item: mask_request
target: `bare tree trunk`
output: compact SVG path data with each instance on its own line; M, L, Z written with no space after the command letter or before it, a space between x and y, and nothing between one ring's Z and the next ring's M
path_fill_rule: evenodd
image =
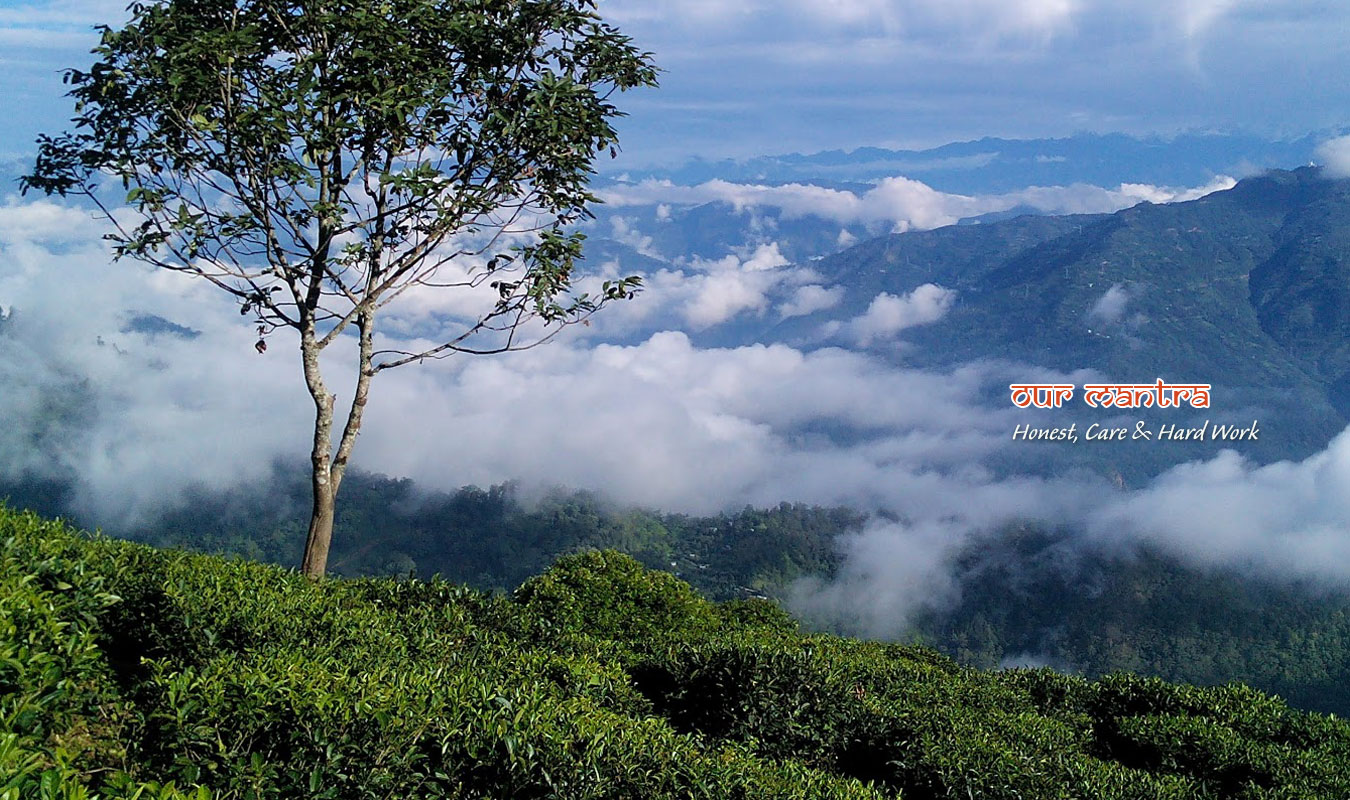
M313 446L311 455L313 500L312 513L301 568L302 573L308 577L318 579L325 573L332 538L338 482L334 480L331 462L331 450L334 398L327 390L320 371L319 348L311 326L301 332L302 359L307 386L315 405L315 420Z
M316 579L324 576L331 546L337 495L361 425L372 375L374 314L364 313L358 316L359 344L358 373L354 397L335 454L332 449L332 436L334 417L334 397L326 390L320 372L317 343L312 335L302 334L302 350L307 381L316 409L312 464L313 506L301 569L305 576Z
M322 578L325 573L331 545L335 512L336 492L327 475L322 476L316 471L313 481L313 508L301 568L302 573L312 579Z
M313 580L324 577L331 547L338 492L361 425L372 375L374 316L378 293L370 294L378 279L384 231L383 224L385 194L382 188L377 200L381 220L370 254L372 269L368 279L366 306L358 304L356 321L359 333L357 382L352 403L334 455L332 447L335 397L327 390L322 377L320 361L321 345L316 334L314 311L317 307L332 241L332 230L326 222L321 222L308 295L301 309L301 349L306 383L315 404L315 423L313 447L311 456L313 501L311 519L301 566L302 573ZM329 165L321 165L321 201L332 194L328 183Z

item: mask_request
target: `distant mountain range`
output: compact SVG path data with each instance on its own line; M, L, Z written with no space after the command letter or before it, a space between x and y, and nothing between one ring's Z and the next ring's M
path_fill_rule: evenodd
M965 193L1003 192L1027 187L1084 183L1106 186L1135 182L1165 185L1192 185L1204 183L1217 174L1250 175L1266 168L1299 166L1313 161L1316 145L1337 132L1331 132L1278 142L1244 133L1191 133L1169 138L1083 133L1066 138L1021 140L993 138L951 143L925 150L894 150L874 147L719 161L694 160L664 169L627 170L629 179L660 178L688 184L714 179L765 183L804 182L870 182L897 174L917 179L943 191Z
M1214 413L1271 415L1282 422L1254 452L1267 458L1302 457L1321 447L1350 420L1350 211L1350 181L1327 179L1319 169L1304 168L1245 179L1232 189L1189 202L1163 205L1143 204L1114 214L1051 218L1027 217L990 224L889 236L872 240L813 264L826 283L844 287L843 302L828 312L835 319L861 313L878 293L904 294L928 282L956 291L959 300L940 321L904 331L904 361L918 365L940 367L981 359L1005 359L1068 371L1090 367L1117 381L1199 381L1216 385ZM824 321L825 311L784 321L766 333L769 338L794 341Z
M734 346L757 342L784 342L803 349L830 345L866 349L899 364L945 370L968 362L997 360L1062 371L1088 370L1105 379L1127 382L1202 382L1215 386L1212 409L1185 414L1169 409L1166 419L1182 424L1203 420L1261 421L1265 435L1242 451L1260 461L1306 457L1322 447L1350 421L1350 220L1350 181L1329 179L1320 168L1270 171L1191 202L1140 205L1111 214L1031 216L874 237L828 256L801 262L834 301L829 307L786 318L772 312L745 313L690 335L703 346ZM866 313L877 296L903 297L928 283L956 293L947 314L936 322L908 327L892 339L860 344L827 333ZM1211 455L1221 447L1191 444L1112 448L1110 469L1134 484L1177 462ZM654 247L702 238L706 245L733 237L701 222L734 216L725 206L710 204L685 210ZM786 255L827 247L828 224L801 218L787 220L774 231ZM609 239L596 248L642 270L657 262L622 258L628 247ZM1103 421L1101 410L1074 407L1056 420ZM1057 448L1064 459L1101 466L1100 459L1081 448ZM787 300L791 284L770 289L770 309ZM1008 397L990 395L990 402L1008 404ZM1161 419L1160 413L1128 415Z

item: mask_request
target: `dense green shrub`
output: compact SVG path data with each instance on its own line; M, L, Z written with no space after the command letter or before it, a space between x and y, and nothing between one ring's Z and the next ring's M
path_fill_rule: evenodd
M339 580L312 582L276 567L168 551L74 533L59 524L0 510L0 799L206 800L210 798L880 798L1300 799L1350 797L1350 727L1337 718L1293 712L1278 700L1238 685L1201 690L1123 674L1093 682L1044 670L977 671L923 648L802 634L783 612L762 600L711 604L675 578L610 551L570 555L507 598L439 581Z

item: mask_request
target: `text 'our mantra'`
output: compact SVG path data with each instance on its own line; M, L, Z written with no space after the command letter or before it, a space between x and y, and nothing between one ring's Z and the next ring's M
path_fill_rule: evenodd
M1090 407L1138 408L1149 407L1168 408L1181 407L1185 402L1193 408L1209 408L1211 384L1168 384L1159 379L1151 384L1083 384L1082 400ZM1076 388L1073 384L1010 384L1012 404L1019 408L1059 408L1073 398Z

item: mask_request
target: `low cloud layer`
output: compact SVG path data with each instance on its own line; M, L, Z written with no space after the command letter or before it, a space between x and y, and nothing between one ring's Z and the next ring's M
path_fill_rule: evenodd
M1113 501L1090 516L1091 530L1098 537L1134 536L1189 559L1216 566L1263 569L1343 583L1350 577L1350 497L1345 490L1350 484L1350 433L1349 429L1333 440L1325 450L1301 462L1281 462L1259 467L1230 449L1210 460L1179 465L1156 479L1148 488Z
M1095 478L1004 477L986 465L1010 454L1013 409L978 399L1016 379L1079 380L982 362L943 373L909 369L836 346L807 351L784 345L698 348L687 334L642 319L699 325L737 312L777 319L796 308L833 308L831 291L804 268L787 265L777 247L764 245L717 262L654 276L651 294L604 312L632 336L628 344L605 343L601 324L525 354L442 362L380 375L356 454L357 465L441 488L508 480L599 489L622 501L693 513L797 500L887 511L869 530L844 542L846 558L837 582L798 586L798 608L876 635L898 632L910 610L947 596L942 560L972 534L1017 518L1080 525L1095 535L1159 542L1192 559L1346 581L1350 511L1342 489L1350 482L1350 433L1305 462L1254 466L1231 454L1174 468L1140 491L1122 492ZM189 484L219 487L264 476L276 457L301 457L307 448L310 408L299 375L296 348L278 334L263 356L253 351L254 334L233 305L201 282L124 262L113 264L85 212L56 203L8 200L0 209L0 419L0 476L12 480L27 474L75 481L77 510L112 527L171 505ZM954 296L932 284L904 296L879 295L861 317L840 320L856 341L896 335L945 313ZM333 382L342 402L351 392L335 352ZM785 305L774 306L756 276L782 289Z
M1130 183L1111 189L1082 184L1047 187L1033 187L1002 194L971 196L941 192L919 181L904 177L888 177L862 194L808 184L794 183L775 186L733 183L717 179L690 187L663 180L649 180L634 184L609 186L600 193L608 205L615 207L718 202L729 203L737 212L772 207L789 219L814 216L844 224L888 224L898 231L929 229L949 225L967 218L1025 208L1052 214L1109 213L1146 201L1156 203L1187 201L1235 186L1235 179L1221 175L1205 186L1176 188Z

